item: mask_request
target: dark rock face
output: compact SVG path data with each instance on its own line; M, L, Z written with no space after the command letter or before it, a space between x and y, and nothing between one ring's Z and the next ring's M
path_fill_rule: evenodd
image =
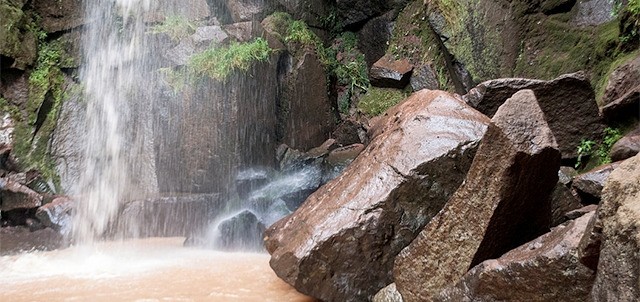
M285 9L289 13L296 19L302 20L310 26L313 27L322 27L323 25L322 18L329 15L332 1L328 0L277 0Z
M35 10L42 18L41 25L45 31L50 32L48 33L68 30L82 25L88 20L84 20L84 10L83 1L79 0L62 0L58 1L35 1L33 5Z
M336 0L336 6L338 15L341 22L346 26L361 22L373 17L380 15L389 9L389 5L391 1L385 0L373 0L369 1L361 0Z
M604 106L600 109L602 114L605 119L609 121L634 120L638 120L638 112L640 112L640 84L635 87L619 98Z
M388 43L391 38L393 27L393 22L394 12L389 12L384 15L374 18L365 23L360 31L357 32L358 42L358 48L365 55L365 59L367 63L367 66L371 66L382 57L383 57L388 47Z
M298 210L273 225L266 231L265 246L272 256L270 264L278 276L302 292L326 301L361 301L369 299L380 289L391 282L393 260L399 251L412 241L425 224L437 213L462 181L473 156L477 143L486 130L488 119L446 92L423 90L411 96L404 102L389 110L384 118L379 121L375 138L344 172L312 194Z
M155 102L157 116L154 127L155 132L156 168L160 192L211 193L218 192L227 194L239 170L250 167L274 167L276 143L275 133L276 125L276 94L277 86L275 56L270 62L258 63L244 73L233 73L225 83L207 78L202 79L202 85L190 87L177 96L181 101L175 100L176 96L169 92L161 99Z
M217 226L220 233L220 238L218 248L233 250L261 250L262 248L261 239L266 226L250 211L246 210L223 221Z
M533 90L548 123L556 139L563 158L572 158L577 156L576 149L582 139L589 137L597 141L601 136L604 128L601 123L593 89L589 81L583 73L575 73L561 76L551 81L534 80L530 79L511 78L491 80L481 83L464 96L466 102L486 115L492 116L504 102L508 98L517 91L524 89L529 89Z
M494 260L486 260L466 273L456 284L445 289L436 296L434 301L573 301L577 302L588 301L591 287L595 278L595 272L581 264L577 258L577 250L580 239L584 233L590 218L595 214L591 212L565 226L556 227L546 234L513 250Z
M278 70L281 95L278 104L278 140L296 149L308 150L319 145L327 139L335 126L332 105L327 93L326 79L323 66L316 56L313 50L307 50L300 57L284 56Z
M372 65L369 75L372 86L381 87L395 88L402 89L409 83L409 81L413 67L407 59L395 60L390 56L384 56Z
M597 214L598 223L602 228L602 242L597 269L597 275L592 291L592 301L640 301L640 288L637 283L640 278L640 257L638 253L640 249L640 240L637 235L640 219L640 175L640 154L636 156L624 162L611 173L603 192L603 199Z
M207 19L210 15L210 10L207 0L160 0L152 2L151 6L152 10L144 16L145 22L163 22L167 17L179 15L184 17L189 20L194 21Z
M405 301L429 301L447 285L458 280L468 269L485 260L498 257L509 250L548 231L551 217L549 197L558 178L557 174L560 164L560 157L554 137L532 90L524 90L515 94L503 104L493 118L492 123L484 137L464 183L453 195L444 207L420 233L416 239L396 257L394 269L395 284Z
M194 194L192 195L172 196L151 198L129 202L123 205L115 221L108 232L108 236L119 238L142 237L160 237L189 236L203 232L204 228L208 225L210 219L223 208L224 202L219 194Z
M607 179L613 170L617 168L621 163L617 162L597 167L587 172L575 177L573 181L572 186L580 195L582 197L583 203L598 203L601 198L601 193Z
M610 153L611 159L614 161L618 161L626 159L634 156L640 152L640 126L633 131L629 133L622 138L612 146Z
M558 181L551 195L551 206L552 220L551 225L556 226L566 221L566 213L580 208L583 206L580 201L580 199L577 194L566 185Z

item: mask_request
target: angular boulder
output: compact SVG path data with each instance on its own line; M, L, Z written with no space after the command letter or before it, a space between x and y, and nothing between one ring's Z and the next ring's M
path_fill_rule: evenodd
M393 260L399 251L411 242L428 221L437 213L462 181L470 164L478 142L486 130L489 119L446 92L424 90L414 94L404 102L387 111L386 116L378 122L375 138L344 172L314 193L291 215L277 222L266 231L265 246L272 256L270 263L277 275L299 291L326 301L362 301L370 299L381 288L391 283Z
M510 78L491 80L481 83L464 96L465 101L481 112L491 117L504 102L517 91L524 89L529 89L533 90L547 122L555 137L563 158L572 158L577 156L576 149L583 139L590 138L599 142L604 128L601 122L597 105L595 101L595 93L588 78L583 72L563 75L550 81L516 78Z
M1 211L8 211L18 209L36 208L42 205L43 196L26 186L8 178L0 178L1 201L0 208Z
M549 197L558 179L557 171L560 165L560 157L554 137L532 90L523 90L515 94L500 107L483 139L464 183L454 194L441 211L431 221L411 244L400 252L395 261L394 272L395 283L405 301L429 301L447 285L456 281L472 267L487 259L496 258L513 248L548 231L551 217Z
M571 301L579 302L588 301L591 287L595 278L595 272L578 262L578 245L591 217L595 212L591 212L564 226L558 226L548 233L509 252L494 260L487 260L476 266L468 272L454 285L449 287L442 291L435 297L434 301Z
M396 60L389 56L384 56L374 63L369 73L372 86L381 87L396 88L401 89L405 87L409 82L413 66L407 59Z
M626 135L613 145L610 152L610 156L613 161L618 161L626 159L634 156L640 152L640 126L633 131Z
M607 164L595 168L585 173L578 175L573 179L572 186L578 193L582 199L582 202L586 204L596 204L600 201L603 188L607 179L613 170L619 166L620 162L613 163Z
M640 85L640 55L634 58L616 68L609 76L602 98L602 104L606 105L613 102L623 96L637 86Z
M603 191L603 199L597 214L596 224L602 227L602 240L597 268L597 275L592 291L592 301L640 301L640 287L639 283L640 277L640 238L638 234L640 223L640 155L625 161L611 173ZM584 236L590 236L593 234L589 233Z

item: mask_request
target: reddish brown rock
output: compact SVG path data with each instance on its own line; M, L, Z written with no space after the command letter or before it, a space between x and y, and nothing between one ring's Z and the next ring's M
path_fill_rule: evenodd
M605 105L610 104L626 94L640 84L640 55L634 58L616 68L609 76L602 98L602 104Z
M595 278L595 272L581 264L578 260L578 244L587 227L589 219L594 215L592 211L565 226L558 226L548 233L509 252L497 259L484 261L465 274L463 278L454 285L442 291L435 297L434 301L571 301L579 302L588 301L590 290Z
M65 235L70 233L72 225L72 212L75 204L71 198L65 196L61 196L54 199L53 201L38 208L35 215L44 226L51 228Z
M453 195L442 210L431 221L411 244L400 252L395 261L394 274L396 286L405 301L429 301L447 285L457 281L472 267L487 259L496 258L513 248L548 231L551 217L549 197L557 181L560 157L555 140L532 90L524 90L515 94L500 107L483 139L464 183Z
M613 161L618 161L626 159L634 156L640 152L640 126L633 131L626 135L613 145L610 152L610 156Z
M42 205L43 196L24 185L6 178L0 178L0 190L2 190L2 201L0 210L5 211L22 208L36 208Z
M576 150L582 139L588 138L599 141L604 128L601 122L597 105L595 101L595 93L588 79L584 73L578 73L563 75L551 81L515 78L510 78L491 80L482 83L471 90L464 97L467 102L483 113L491 117L504 102L508 98L517 91L524 89L530 89L534 91L540 107L544 113L546 119L555 137L563 158L572 158L577 156Z
M50 250L64 247L68 245L68 241L58 232L50 228L40 229L42 230L31 231L27 228L23 227L1 227L0 232L0 256L5 255L15 254L28 251L39 250Z
M602 227L602 240L597 269L597 275L592 291L592 300L596 302L603 301L640 301L640 253L640 237L638 231L640 224L640 154L625 161L611 173L603 191L602 202L598 211L595 224ZM592 236L591 232L584 236Z
M331 166L342 165L352 162L364 149L366 147L362 144L355 144L339 148L338 148L330 152L326 159L326 160Z
M477 143L485 131L489 119L446 92L424 90L414 94L404 102L389 110L386 117L379 121L379 134L344 172L312 194L297 211L276 223L266 231L265 246L272 256L270 264L278 276L302 292L325 301L367 301L379 290L391 282L393 261L398 252L411 242L428 221L441 209L445 202L461 183L472 159Z
M573 179L572 186L578 193L582 199L582 203L591 204L597 203L600 201L603 188L607 179L613 170L619 166L620 162L617 162L608 164L597 167L585 173L578 175Z
M398 88L401 89L405 87L409 82L413 67L407 59L395 60L391 56L385 55L372 65L370 72L370 80L372 85L378 87Z

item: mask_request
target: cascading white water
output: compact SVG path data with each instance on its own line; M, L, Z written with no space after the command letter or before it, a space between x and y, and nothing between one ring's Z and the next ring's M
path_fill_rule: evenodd
M74 193L78 198L73 229L75 242L90 243L104 233L109 223L117 213L119 204L128 193L132 170L130 167L140 146L138 141L127 135L133 127L131 116L131 108L140 96L140 86L136 83L143 83L146 61L146 44L144 16L151 8L152 0L117 0L95 1L85 1L85 17L90 20L83 38L83 53L85 61L81 71L81 79L84 86L84 94L86 101L86 132L83 170Z

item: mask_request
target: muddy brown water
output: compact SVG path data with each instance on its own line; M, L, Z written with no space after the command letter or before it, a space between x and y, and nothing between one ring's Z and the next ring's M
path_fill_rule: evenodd
M269 258L268 254L252 253L228 253L182 246L183 238L154 238L114 243L102 243L89 247L77 247L47 252L34 252L17 255L0 257L0 301L145 301L245 301L310 302L314 300L301 294L278 278L268 265Z

